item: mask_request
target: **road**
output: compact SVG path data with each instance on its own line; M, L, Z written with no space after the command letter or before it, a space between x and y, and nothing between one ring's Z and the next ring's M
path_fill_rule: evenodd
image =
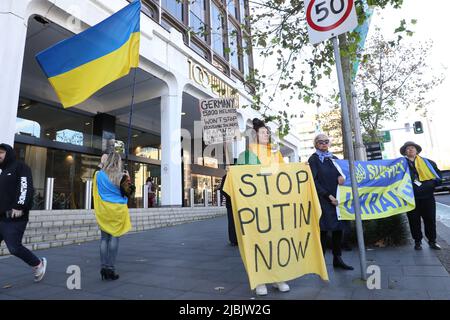
M447 193L441 193L437 195L436 195L437 209L436 215L437 221L439 221L449 228L450 228L450 195L447 191Z
M446 193L435 194L437 195L435 197L437 202L450 206L450 193L446 192Z

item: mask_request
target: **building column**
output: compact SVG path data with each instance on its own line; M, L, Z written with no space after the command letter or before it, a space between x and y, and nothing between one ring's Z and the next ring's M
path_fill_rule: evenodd
M161 96L161 147L162 151L161 158L161 206L182 206L182 195L183 183L182 179L181 138L181 123L182 101L182 90L169 90L169 94Z
M5 143L13 145L16 126L16 122L22 70L27 30L26 22L24 18L19 16L15 13L10 12L7 4L5 7L0 6L0 68L2 75L0 78L0 106L1 110L0 125L0 143Z

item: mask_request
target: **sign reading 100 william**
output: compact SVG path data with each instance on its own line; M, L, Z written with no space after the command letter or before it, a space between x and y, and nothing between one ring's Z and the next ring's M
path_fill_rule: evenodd
M352 30L356 28L358 24L354 0L304 0L308 27L308 31L310 42L314 44L318 43L330 38Z
M236 108L236 102L234 98L224 98L222 99L209 99L200 101L200 108L201 118L203 125L203 133L204 143L207 145L232 141L239 129Z

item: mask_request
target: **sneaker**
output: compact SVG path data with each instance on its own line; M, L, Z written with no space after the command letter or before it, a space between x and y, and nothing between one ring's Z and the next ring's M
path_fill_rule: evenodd
M263 296L267 295L267 289L266 285L262 284L263 285L258 285L256 288L256 294L259 296Z
M439 246L436 242L429 242L429 245L431 249L437 250L441 250L440 244Z
M41 261L41 262L36 268L35 266L34 275L34 281L37 282L41 281L43 278L45 274L47 265L47 261L46 258L42 258Z
M416 241L415 244L414 249L417 250L422 250L421 241Z
M290 291L290 289L289 285L285 282L277 282L279 283L274 283L273 286L279 290L281 292L286 292Z

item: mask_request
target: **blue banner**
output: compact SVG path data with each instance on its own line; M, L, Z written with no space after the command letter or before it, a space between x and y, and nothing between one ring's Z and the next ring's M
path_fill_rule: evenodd
M390 160L364 161L355 161L356 176L361 207L361 216L363 220L379 219L410 211L415 208L415 202L412 183L406 158L401 158ZM337 197L339 204L337 208L338 220L355 220L355 214L354 205L351 187L351 182L349 168L349 162L346 160L334 160L335 165L345 179L345 183L338 186Z

